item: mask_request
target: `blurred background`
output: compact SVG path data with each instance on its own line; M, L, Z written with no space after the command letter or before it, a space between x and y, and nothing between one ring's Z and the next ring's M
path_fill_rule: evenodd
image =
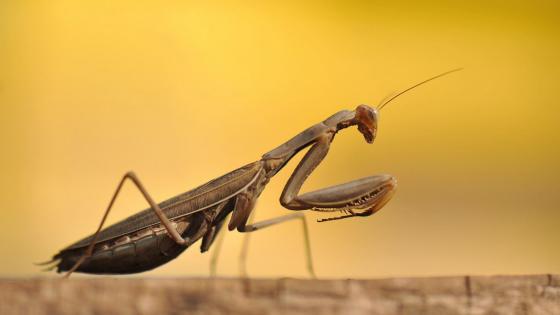
M391 173L400 180L395 198L374 216L316 224L321 215L310 213L310 230L317 275L324 278L376 277L486 274L560 273L559 159L560 155L558 85L560 43L557 1L405 2L391 5L384 1L251 2L149 1L50 1L3 1L0 5L0 203L0 276L44 276L32 262L48 260L58 250L94 231L121 176L128 170L136 171L154 198L162 200L195 187L254 160L296 134L341 109L352 109L359 104L377 105L382 98L436 74L461 66L464 70L425 85L397 99L381 111L378 139L369 146L355 129L342 131L336 138L328 156L307 181L304 192L378 173ZM249 274L256 277L306 276L300 223L292 222L252 234L248 263ZM199 254L198 243L177 259L145 276L177 275L207 276L210 254ZM257 204L256 221L288 213L278 202L281 191L302 153L272 180ZM242 235L232 231L226 235L217 273L236 277ZM113 223L147 206L133 185L127 185L108 221Z

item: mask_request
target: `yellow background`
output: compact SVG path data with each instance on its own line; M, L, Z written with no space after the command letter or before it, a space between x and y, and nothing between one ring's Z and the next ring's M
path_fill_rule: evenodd
M381 111L377 142L368 146L354 128L336 137L329 155L303 188L307 191L378 173L394 173L400 186L393 200L375 216L328 223L312 223L310 229L317 274L321 277L369 277L560 272L559 135L560 8L557 1L504 1L404 3L335 1L304 2L108 1L3 1L0 7L0 145L0 276L41 275L31 263L47 259L58 250L94 230L120 177L128 170L135 170L153 196L161 201L254 160L307 127L342 109L352 109L360 103L375 105L386 96L436 74L459 66L466 69L409 92ZM306 276L300 224L293 222L253 234L248 266L252 276ZM197 244L176 260L145 275L207 275L209 254L200 255ZM257 206L256 220L289 213L278 204L279 193L296 163L292 163L272 180ZM241 235L228 232L218 271L221 275L237 275ZM108 222L114 222L146 207L138 192L128 185ZM311 213L310 219L324 217Z

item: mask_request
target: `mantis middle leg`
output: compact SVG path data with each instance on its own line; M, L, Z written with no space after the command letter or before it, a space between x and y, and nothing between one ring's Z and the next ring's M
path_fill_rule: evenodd
M239 258L241 274L243 277L247 277L246 260L248 253L250 234L247 232L252 232L274 225L293 220L301 220L303 229L305 251L307 270L312 278L316 278L314 270L311 249L308 227L306 219L303 213L295 213L251 224L244 223L237 228L239 232L248 233L244 235L243 243ZM210 262L210 274L212 277L216 275L217 262L221 251L223 240L225 236L224 234L218 236ZM247 220L250 221L251 214Z
M304 240L306 264L308 272L312 278L317 278L314 271L309 233L307 222L304 213L294 213L258 222L250 224L245 224L237 228L238 232L247 233L252 232L292 220L300 220L302 224ZM247 277L246 262L246 258L248 254L248 246L250 234L246 234L244 240L243 246L240 257L240 263L241 273L243 277Z

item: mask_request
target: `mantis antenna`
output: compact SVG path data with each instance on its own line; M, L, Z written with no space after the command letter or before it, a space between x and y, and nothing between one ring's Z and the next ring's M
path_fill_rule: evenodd
M415 88L428 82L454 72L462 70L464 68L458 68L440 74L425 80L410 87L398 93L387 100L383 102L378 106L378 110L380 110L389 103L396 98L405 93Z

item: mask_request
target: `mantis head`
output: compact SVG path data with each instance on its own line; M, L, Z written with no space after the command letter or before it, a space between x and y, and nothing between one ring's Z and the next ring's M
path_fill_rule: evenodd
M323 122L326 125L337 130L336 132L351 126L357 125L359 131L367 142L372 144L376 136L377 129L378 109L365 105L359 105L354 111L346 110L341 111L333 115Z
M371 144L374 140L376 136L377 127L378 111L374 108L372 108L366 105L359 105L355 111L355 118L354 118L359 130L362 134L367 142Z

